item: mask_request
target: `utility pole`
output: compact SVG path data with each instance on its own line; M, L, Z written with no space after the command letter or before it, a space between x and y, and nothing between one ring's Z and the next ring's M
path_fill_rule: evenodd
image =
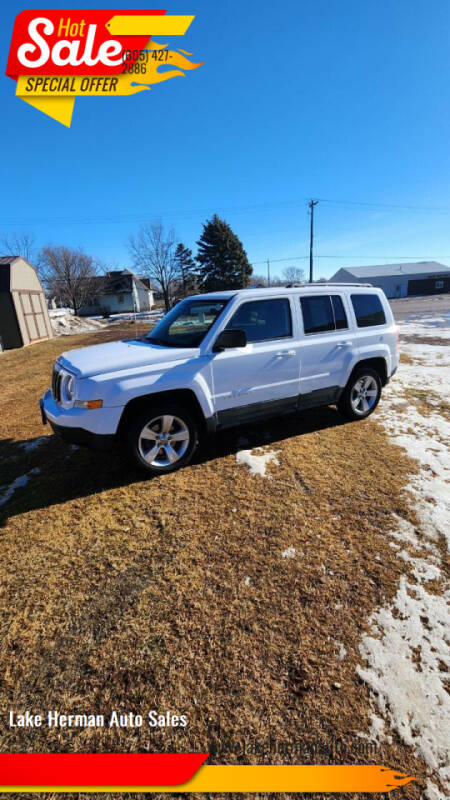
M270 262L268 258L267 260L267 279L268 287L270 287Z
M314 206L318 205L318 200L312 200L309 202L310 214L310 267L309 282L312 283L313 281L313 249L314 227Z

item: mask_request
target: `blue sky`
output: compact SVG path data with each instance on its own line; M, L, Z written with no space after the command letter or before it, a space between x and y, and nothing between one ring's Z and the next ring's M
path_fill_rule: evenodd
M205 62L200 69L128 98L77 98L70 130L14 97L15 83L5 76L2 85L0 236L15 231L33 232L39 245L50 243L80 246L113 267L131 266L126 240L144 220L159 218L194 250L204 221L215 212L224 217L240 236L257 273L266 269L260 262L270 257L273 274L292 264L307 267L307 260L290 260L308 254L308 198L322 198L316 209L316 276L329 276L342 266L431 257L450 265L450 3L445 0L292 0L279 4L250 0L178 1L171 5L142 5L142 9L167 7L167 13L197 15L186 36L171 40ZM1 9L1 34L5 68L14 16L24 8L84 8L86 3L4 3ZM123 9L141 8L137 1L116 6ZM110 3L95 2L96 8L111 8Z

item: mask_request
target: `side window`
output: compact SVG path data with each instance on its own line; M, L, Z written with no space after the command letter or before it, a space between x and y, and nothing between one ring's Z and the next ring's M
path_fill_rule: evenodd
M231 329L245 330L248 343L284 338L292 336L292 323L289 299L285 298L280 299L258 300L242 304L237 310L226 327Z
M385 314L379 296L374 294L356 294L351 296L351 299L359 329L360 328L386 324Z
M305 334L314 334L334 330L334 318L330 296L320 295L300 298L304 329Z
M338 295L334 295L331 297L332 303L334 316L335 326L336 330L344 329L348 329L348 323L345 311L341 297Z

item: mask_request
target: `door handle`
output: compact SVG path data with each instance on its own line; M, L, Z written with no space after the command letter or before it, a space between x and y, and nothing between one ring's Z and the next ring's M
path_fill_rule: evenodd
M287 357L291 357L296 355L296 351L294 350L288 350L284 351L280 351L276 353L276 357L278 358Z
M348 347L353 345L353 342L348 340L344 341L341 341L337 343L337 347Z

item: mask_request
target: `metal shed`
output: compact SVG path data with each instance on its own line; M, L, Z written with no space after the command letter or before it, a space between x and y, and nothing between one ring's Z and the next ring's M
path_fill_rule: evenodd
M3 349L18 348L36 341L49 338L53 336L44 290L34 267L21 256L2 256L0 260L0 336Z
M329 279L332 282L360 281L381 288L388 298L394 298L418 295L440 294L450 292L450 267L430 260L429 262L402 263L342 268Z

